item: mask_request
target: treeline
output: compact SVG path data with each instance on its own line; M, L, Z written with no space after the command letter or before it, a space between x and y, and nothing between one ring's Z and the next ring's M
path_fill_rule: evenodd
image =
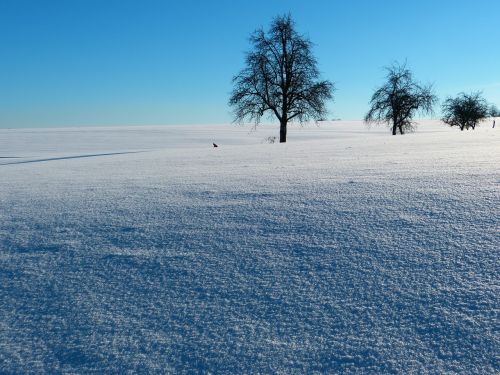
M267 31L260 29L254 32L250 38L252 48L246 55L244 69L232 79L234 87L229 102L234 111L235 122L251 121L257 124L266 113L276 117L280 123L280 142L286 142L288 121L296 120L300 122L323 119L327 115L326 102L332 99L335 87L331 81L321 79L316 60L312 53L312 43L308 38L296 32L294 23L290 15L275 17ZM411 71L406 65L397 63L387 68L386 82L374 92L370 101L370 108L364 119L366 123L385 123L389 125L393 135L402 134L413 129L415 125L413 120L416 115L432 114L438 100L431 85L423 85L414 79ZM455 97L447 97L442 105L442 121L451 126L458 126L461 130L475 129L479 122L489 117L499 117L500 113L496 106L488 104L479 91L471 93L460 93Z

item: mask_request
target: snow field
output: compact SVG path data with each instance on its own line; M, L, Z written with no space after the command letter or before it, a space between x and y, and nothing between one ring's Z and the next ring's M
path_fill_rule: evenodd
M392 137L384 127L367 129L361 122L335 122L301 128L290 126L288 144L265 144L263 139L278 132L276 126L262 126L253 132L249 127L213 126L0 130L0 361L0 372L80 372L271 373L498 373L498 311L500 164L498 131L485 124L473 132L460 132L431 121L420 124L417 133Z

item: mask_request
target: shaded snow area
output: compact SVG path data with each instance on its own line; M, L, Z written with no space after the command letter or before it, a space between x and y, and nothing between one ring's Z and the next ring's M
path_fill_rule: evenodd
M459 131L431 121L422 123L414 134L392 136L386 127L367 128L360 122L335 122L303 127L290 125L288 144L268 144L263 139L279 133L276 125L260 126L257 130L229 125L115 128L0 130L0 373L117 372L216 373L499 373L499 277L500 131L487 122L475 131Z

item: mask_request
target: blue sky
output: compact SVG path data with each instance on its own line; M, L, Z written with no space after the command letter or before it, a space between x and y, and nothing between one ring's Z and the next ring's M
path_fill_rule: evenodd
M382 68L397 60L406 61L420 81L433 83L440 98L463 91L482 90L488 100L500 105L500 0L344 1L296 1L274 0L233 1L73 0L0 0L0 128L93 125L190 124L228 123L232 119L227 103L231 87L231 78L243 67L244 53L249 48L248 37L256 28L268 26L274 16L290 12L295 20L298 31L309 36L315 44L314 52L324 77L336 82L335 102L330 105L330 118L359 119L365 114L373 89L382 82L384 74Z

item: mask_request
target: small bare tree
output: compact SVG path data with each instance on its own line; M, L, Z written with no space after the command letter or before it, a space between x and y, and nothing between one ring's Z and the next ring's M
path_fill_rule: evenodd
M463 93L458 94L454 99L450 97L445 100L442 106L442 112L443 114L442 121L451 126L458 126L462 131L465 129L469 130L470 128L474 130L478 123L490 116L490 109L486 100L481 96L483 95L479 92L469 94Z
M266 113L276 117L280 123L280 142L286 142L287 130L287 124L291 121L297 120L302 123L311 119L317 120L324 117L327 113L325 102L332 98L333 84L326 80L321 80L316 60L313 56L311 51L312 43L305 37L297 33L294 28L294 23L290 15L275 18L267 32L261 29L254 32L249 39L253 48L246 56L246 66L233 80L234 88L228 104L234 108L235 122L241 122L247 119L258 124L262 116Z
M494 104L493 103L490 107L490 114L489 112L490 117L500 117L500 111L496 105Z
M437 101L437 97L433 93L432 85L424 86L414 81L411 70L407 69L405 64L402 65L396 64L387 68L387 82L380 88L376 90L372 96L370 103L371 107L365 118L365 123L385 123L392 127L392 134L396 135L398 129L401 135L402 133L413 130L415 125L413 119L417 113L426 114L431 114L433 111L433 107Z

